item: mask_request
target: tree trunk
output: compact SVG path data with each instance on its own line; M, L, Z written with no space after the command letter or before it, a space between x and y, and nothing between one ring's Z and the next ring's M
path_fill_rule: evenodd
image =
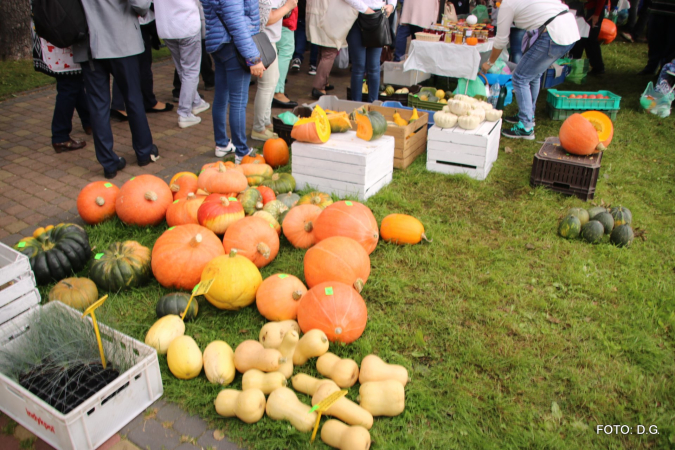
M0 0L0 58L3 60L14 60L27 58L31 56L30 11L30 0Z

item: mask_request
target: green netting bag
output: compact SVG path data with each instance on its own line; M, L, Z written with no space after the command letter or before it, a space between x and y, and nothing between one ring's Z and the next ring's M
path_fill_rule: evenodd
M475 15L477 17L478 23L481 23L486 21L490 21L490 18L487 7L484 5L478 5L472 10L471 14Z

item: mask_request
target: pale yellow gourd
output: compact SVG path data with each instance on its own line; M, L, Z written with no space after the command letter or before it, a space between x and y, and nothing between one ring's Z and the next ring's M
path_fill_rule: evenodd
M363 384L364 383L374 381L395 380L400 382L404 387L409 380L409 375L407 369L401 365L389 364L383 361L382 359L375 355L371 354L366 356L361 363L359 378L359 383Z
M484 101L479 101L477 104L478 106L486 111L492 110L494 109L492 104Z
M502 117L503 113L503 111L494 109L486 111L486 115L485 120L491 122L495 122L499 121Z
M285 335L278 349L285 361L286 362L281 363L278 370L287 379L292 377L294 368L293 361L293 356L299 341L299 334L294 330L289 330Z
M166 354L170 343L178 336L184 335L185 331L185 325L178 315L166 315L156 321L151 327L145 337L145 343L150 346L156 349L159 354Z
M471 114L477 117L479 117L481 122L483 122L485 118L486 111L482 108L480 106L476 106L471 110Z
M323 414L335 417L350 425L359 425L368 429L372 428L373 422L373 415L363 408L345 397L341 397L326 410ZM340 388L333 384L323 383L317 389L312 398L312 405L316 405L330 395L340 390Z
M290 388L285 387L274 390L268 397L266 408L266 412L269 417L274 420L285 420L291 423L298 431L307 433L312 431L317 418L317 412L309 413L311 407L301 402Z
M211 383L223 385L229 385L233 380L236 373L234 362L234 353L229 345L223 341L218 340L210 343L205 349L203 355L203 365L206 377Z
M475 98L467 95L462 94L458 94L453 96L453 98L457 100L464 101L468 103L473 104L478 102L480 101Z
M287 380L281 372L274 372L266 373L256 369L251 369L243 374L242 381L242 390L255 389L260 389L266 396L276 389L287 386Z
M236 417L248 424L258 422L264 414L266 405L265 394L259 389L246 389L242 391L231 389L225 389L220 392L214 402L216 411L220 415L226 417Z
M326 335L322 330L316 329L312 329L303 335L300 339L293 355L293 364L297 366L304 365L311 357L318 357L326 353L329 348L329 341Z
M252 369L257 369L266 372L270 372L277 371L281 363L286 362L279 351L275 349L265 349L259 341L247 340L239 344L235 350L234 355L234 365L239 372L244 373Z
M464 115L469 112L472 108L470 103L461 100L455 99L448 101L447 107L448 107L450 112L458 116Z
M354 360L350 359L342 359L329 351L317 359L316 366L318 372L334 381L340 388L347 388L353 386L356 382L358 380L359 372L358 366Z
M479 117L471 114L470 112L465 115L459 116L458 120L458 124L462 129L469 130L473 130L477 128L482 121Z
M286 320L284 321L266 323L261 329L259 335L259 342L266 348L278 349L287 331L294 330L300 335L300 328L298 324L295 320Z
M395 380L387 380L383 381L377 381L362 383L359 390L359 402L362 407L374 416L396 416L402 413L405 408L405 393L403 385L399 382Z
M200 374L203 364L203 359L201 350L192 337L184 335L175 338L171 343L167 351L167 361L169 368L173 375L180 379L186 380L194 378Z
M321 430L321 440L326 444L340 450L368 450L371 445L371 438L368 430L360 426L349 426L335 419L331 419L326 421Z
M457 123L458 116L449 112L439 111L434 114L434 124L440 128L453 128Z
M299 373L292 377L292 384L293 388L297 391L308 395L313 396L320 385L326 383L333 385L338 388L337 384L333 381L329 379L319 379L303 373Z

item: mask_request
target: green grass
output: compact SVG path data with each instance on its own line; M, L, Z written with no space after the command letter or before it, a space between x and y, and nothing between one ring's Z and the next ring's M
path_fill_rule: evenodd
M393 212L411 214L421 219L434 243L401 247L381 242L371 256L372 272L363 292L370 316L364 335L351 346L331 346L332 352L358 361L373 351L386 361L407 366L412 379L406 388L406 411L396 418L377 418L371 432L375 449L525 448L577 449L582 448L672 448L675 444L675 275L675 251L673 227L673 118L663 119L639 111L639 97L648 80L634 75L646 60L646 46L617 43L603 49L608 73L601 79L590 79L584 90L607 89L623 96L613 144L604 155L595 200L629 207L633 211L634 225L646 231L646 240L636 239L630 250L561 239L556 234L557 224L569 207L592 205L529 185L532 158L542 143L501 139L499 158L486 181L479 182L463 176L447 176L426 172L424 155L405 171L395 171L393 183L366 202L379 221ZM253 426L217 416L212 403L221 388L208 383L203 374L191 381L179 381L170 374L164 356L160 358L165 398L205 418L250 449L310 449L309 436L295 431L286 423L265 418ZM214 339L222 339L234 346L246 339L256 339L264 320L253 305L237 312L220 311L201 299L198 318L186 326L202 349ZM110 296L101 314L103 320L141 340L155 319L154 306L165 290L154 281L146 287ZM116 240L135 239L150 247L166 226L144 229L126 227L116 220L89 229L92 243L98 250ZM277 259L262 270L263 278L282 271L302 278L303 253L283 242ZM658 426L658 435L596 435L597 424L616 424ZM542 93L537 114L537 141L556 135L561 123L546 119ZM313 361L295 371L316 375ZM359 388L353 387L348 396L355 401ZM240 374L230 387L241 388ZM564 85L566 89L579 90L579 85ZM313 448L328 448L318 441Z

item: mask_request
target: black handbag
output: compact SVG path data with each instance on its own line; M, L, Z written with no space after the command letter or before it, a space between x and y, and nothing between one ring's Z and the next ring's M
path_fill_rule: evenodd
M361 32L363 46L367 48L380 48L386 46L393 46L392 35L389 20L383 10L370 14L359 13L357 20L357 24Z
M273 64L277 57L276 51L269 38L264 32L261 32L251 36L252 39L258 50L262 62L265 69L269 68ZM250 72L250 68L247 63L246 59L241 54L234 43L234 37L231 44L235 45L236 55L238 61L245 71ZM227 28L226 24L221 20L221 22L230 35L232 35Z

